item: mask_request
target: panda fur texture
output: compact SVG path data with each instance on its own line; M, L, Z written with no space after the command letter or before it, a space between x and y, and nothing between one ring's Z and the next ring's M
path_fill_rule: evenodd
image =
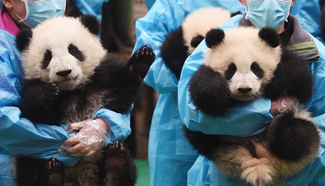
M210 29L219 27L234 15L239 13L232 14L228 11L220 8L201 8L189 14L184 20L181 26L176 30L169 33L166 38L161 47L161 56L163 60L166 65L175 75L179 79L182 68L184 63L186 59L203 40L205 35Z
M228 109L262 96L274 100L283 96L292 96L300 100L300 104L304 104L311 98L313 81L310 68L307 62L287 50L280 47L280 38L274 30L267 28L260 29L241 27L224 31L219 29L213 29L206 34L206 43L209 48L205 55L203 64L190 80L189 92L193 102L199 110L212 116L220 116L226 113ZM199 153L207 157L214 162L225 176L241 179L255 186L265 186L272 183L277 183L288 177L295 175L313 161L317 156L320 144L320 137L317 126L313 123L308 111L301 110L296 113L289 110L277 116L263 133L252 137L237 137L221 135L207 135L200 132L191 131L185 127L185 133L191 144L197 149Z
M16 41L17 47L22 53L22 65L25 76L25 81L20 106L22 117L28 118L35 123L43 123L51 125L67 124L91 119L99 109L106 108L122 114L129 112L144 78L155 57L152 49L148 46L144 46L134 53L127 63L120 62L116 59L103 48L98 37L99 31L99 23L95 17L86 15L79 18L60 17L48 20L32 30L24 30L19 33ZM57 186L64 185L85 185L134 186L136 181L136 170L129 152L122 143L116 142L111 146L103 149L94 159L100 159L95 161L80 160L75 167L64 167L54 158L50 160L37 159L29 157L16 157L14 163L14 171L18 186L45 185Z

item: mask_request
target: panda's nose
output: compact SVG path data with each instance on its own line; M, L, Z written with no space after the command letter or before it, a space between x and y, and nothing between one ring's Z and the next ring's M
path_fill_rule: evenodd
M65 77L69 75L72 71L73 70L63 70L65 71L61 71L56 73L58 76Z
M247 93L251 91L253 89L251 88L238 88L238 91L246 94Z

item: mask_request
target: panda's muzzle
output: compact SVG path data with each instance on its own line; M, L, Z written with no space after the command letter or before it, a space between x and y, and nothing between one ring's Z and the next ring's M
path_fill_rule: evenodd
M61 77L67 77L70 73L71 75L72 70L70 69L71 70L66 70L58 72L56 74Z
M245 94L249 93L252 89L253 88L238 88L238 91L244 94Z

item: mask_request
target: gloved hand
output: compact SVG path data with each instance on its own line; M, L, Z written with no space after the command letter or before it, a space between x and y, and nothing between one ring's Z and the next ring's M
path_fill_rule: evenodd
M109 140L107 136L108 131L108 127L106 123L101 119L97 119L95 120L87 120L80 122L70 124L67 131L70 133L74 131L80 131L75 136L65 141L60 149L61 152L66 152L72 156L79 157L85 157L90 158L94 156L96 152L104 146L108 144Z
M272 101L270 112L274 117L281 113L282 113L288 110L293 110L291 111L297 112L298 110L299 104L299 100L297 98L288 96L284 96L274 101Z

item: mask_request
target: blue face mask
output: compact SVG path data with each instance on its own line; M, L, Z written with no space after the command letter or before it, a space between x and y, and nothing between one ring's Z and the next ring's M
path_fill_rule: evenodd
M66 6L66 0L20 0L24 2L25 2L26 12L26 17L23 19L21 18L13 11L20 20L20 22L22 22L31 28L34 28L39 24L43 22L48 19L61 16L64 15Z
M255 27L260 28L260 29L264 27L270 27L274 29L278 29L287 19L289 15L290 10L291 0L247 0L248 10L245 18L249 20L253 23Z

